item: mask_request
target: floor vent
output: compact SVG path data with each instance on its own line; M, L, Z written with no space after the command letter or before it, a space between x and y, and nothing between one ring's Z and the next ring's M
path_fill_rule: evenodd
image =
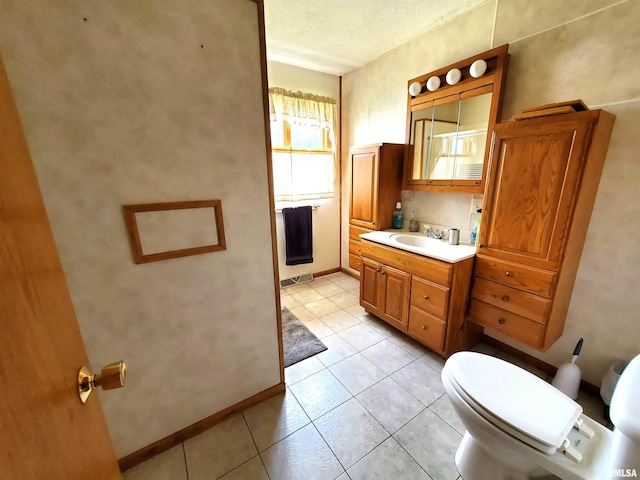
M280 287L283 288L289 287L295 285L311 282L313 279L313 275L310 273L302 273L302 274L280 279Z

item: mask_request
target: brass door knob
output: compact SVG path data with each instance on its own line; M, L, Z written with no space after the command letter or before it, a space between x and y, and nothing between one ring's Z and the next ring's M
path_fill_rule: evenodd
M505 274L507 277L511 277L512 276L511 272L507 271L506 270Z
M498 323L502 325L505 324L506 321L502 318L501 317L498 321Z
M420 327L424 330L426 330L426 326L424 325L423 325Z
M126 376L126 366L124 361L118 361L104 366L99 374L93 374L92 370L88 367L82 366L78 374L78 390L81 402L85 404L92 391L100 387L104 390L109 390L124 387Z
M426 295L424 296L424 300L429 300L430 297Z
M509 300L509 296L505 295L504 294L501 298L501 300L506 302L507 301Z

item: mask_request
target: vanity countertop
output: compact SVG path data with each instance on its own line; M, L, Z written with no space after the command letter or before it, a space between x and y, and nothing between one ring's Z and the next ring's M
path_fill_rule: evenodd
M361 238L388 246L450 263L455 263L475 256L476 251L476 247L469 244L451 245L446 241L430 238L421 233L413 233L402 230L386 230L384 231L376 231L360 235Z

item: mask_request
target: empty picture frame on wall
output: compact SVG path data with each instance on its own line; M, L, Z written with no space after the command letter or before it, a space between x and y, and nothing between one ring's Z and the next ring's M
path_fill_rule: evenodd
M203 200L201 201L191 201L128 205L122 206L126 226L132 250L134 262L138 264L180 257L226 250L221 200Z

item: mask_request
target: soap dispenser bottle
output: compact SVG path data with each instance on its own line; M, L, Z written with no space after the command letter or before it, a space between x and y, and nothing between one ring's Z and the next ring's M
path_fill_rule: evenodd
M392 228L395 229L402 229L403 225L403 213L401 209L401 202L397 202L396 204L396 208L393 213L392 220Z
M419 228L419 225L417 220L415 220L415 212L416 211L412 210L412 214L411 219L409 225L409 231L412 232L418 232Z

